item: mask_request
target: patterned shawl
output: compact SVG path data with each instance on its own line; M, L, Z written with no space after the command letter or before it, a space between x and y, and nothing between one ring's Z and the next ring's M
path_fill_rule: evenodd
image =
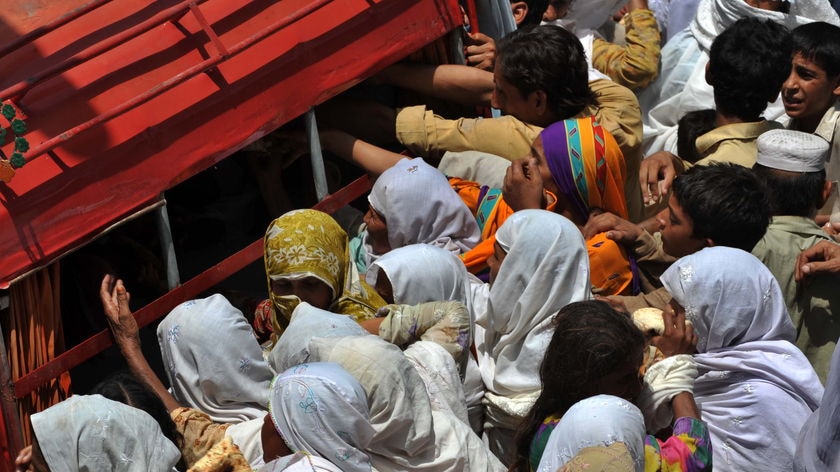
M270 413L273 424L285 443L295 452L304 452L327 459L337 465L345 472L371 471L370 457L363 451L368 448L375 432L370 422L370 415L365 391L358 381L336 363L315 362L292 367L276 377L271 387Z
M306 209L291 211L274 220L267 229L264 242L264 258L269 294L276 313L283 318L282 326L278 326L276 316L273 322L275 333L281 334L292 313L282 308L282 300L271 292L271 280L292 279L314 276L330 287L334 296L330 311L351 316L358 320L370 319L385 302L359 275L348 251L348 236L332 217L320 211Z
M628 215L624 192L624 185L626 173L623 155L613 136L591 117L569 119L555 123L544 129L540 135L546 160L552 175L561 193L572 201L572 210L580 216L582 221L587 221L592 207L597 207L626 219Z

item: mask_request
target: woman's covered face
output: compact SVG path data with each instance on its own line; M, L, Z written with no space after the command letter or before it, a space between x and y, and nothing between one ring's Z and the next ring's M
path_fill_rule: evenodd
M325 283L316 277L309 276L298 279L293 279L285 278L277 280L271 280L271 291L274 295L281 296L295 295L302 301L321 309L328 310L332 303L333 296L331 288Z
M375 254L384 254L388 252L392 249L389 242L387 226L384 217L371 206L368 210L364 217L364 221L367 226L367 231L370 237L372 249Z
M557 199L554 210L555 212L564 216L579 225L585 224L585 221L581 221L577 213L571 211L572 205L568 198L561 192L552 174L547 161L541 136L538 136L532 144L530 154L524 158L534 157L538 163L538 171L542 179L543 187L552 193Z
M377 276L374 288L385 301L389 304L395 304L392 284L389 278L383 269L380 268L379 272Z
M500 267L507 254L498 243L494 243L494 251L487 260L487 264L489 268L489 281L491 285L496 278L497 278Z

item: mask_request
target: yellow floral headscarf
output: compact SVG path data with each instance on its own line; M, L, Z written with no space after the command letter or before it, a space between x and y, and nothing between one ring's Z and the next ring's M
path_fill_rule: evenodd
M347 234L330 215L316 210L306 209L291 211L274 220L267 229L264 241L264 258L269 294L276 316L271 318L275 334L279 335L290 319L293 306L271 291L271 281L286 278L315 277L330 287L333 294L333 300L329 310L336 313L349 315L358 321L373 318L378 309L387 303L375 291L361 279L349 255Z

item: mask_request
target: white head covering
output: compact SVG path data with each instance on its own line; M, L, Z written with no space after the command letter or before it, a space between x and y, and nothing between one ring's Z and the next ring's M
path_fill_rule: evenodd
M750 5L743 0L701 0L694 20L689 27L693 35L705 51L709 50L714 39L724 30L740 19L751 17L771 20L785 26L790 30L798 26L815 21L824 21L840 26L840 19L829 3L823 0L791 0L789 13L759 9Z
M807 420L800 433L795 457L794 470L798 472L834 472L840 467L840 347L836 347L831 362L831 367L828 374L826 388L820 406Z
M816 373L800 350L792 344L796 334L786 308L783 295L774 277L758 259L743 250L724 247L711 247L679 259L661 277L664 286L677 302L684 307L698 337L696 360L698 375L694 390L695 399L710 430L716 467L734 470L790 470L800 427L817 406L823 390Z
M216 294L207 298L188 301L176 307L158 326L157 335L167 376L174 396L179 402L207 413L213 421L234 423L262 417L267 410L269 386L274 374L262 356L262 352L250 325L240 311L233 307L222 295Z
M480 233L474 217L442 173L419 158L413 159L405 158L381 174L374 185L368 198L370 205L386 219L389 243L392 249L418 243L429 244L440 247L457 254L471 250L480 240ZM373 254L368 235L365 234L365 245L368 255L368 265L382 254Z
M477 343L483 380L490 393L504 397L522 394L534 395L532 399L514 407L498 406L515 417L522 417L527 413L541 387L538 369L552 335L550 320L558 311L569 303L588 299L590 294L589 258L581 232L571 221L555 213L542 210L522 210L511 215L496 233L496 240L508 252L491 287L486 313L477 317L476 323L485 329L483 342Z
M342 326L344 317L327 313L302 303L295 312L289 326L272 351L271 358L275 369L283 370L302 362L336 362L360 382L366 393L374 435L367 450L373 467L378 470L446 471L475 470L502 470L501 466L465 423L445 413L433 410L423 380L399 348L373 335L357 334L336 338L337 333L353 331L350 326ZM311 323L315 316L321 319L321 323ZM306 321L306 328L296 326Z
M268 356L268 361L273 369L278 372L282 372L294 366L309 362L316 362L311 358L310 349L310 343L313 337L323 337L328 338L352 336L364 336L369 334L349 316L332 313L315 307L305 302L301 302L294 310L289 325Z
M625 443L633 459L635 472L642 472L644 468L644 452L645 430L642 414L636 406L626 400L611 395L597 395L578 402L567 411L551 433L545 447L537 472L554 472L558 470L585 448L596 446L609 446L617 442Z
M387 276L393 289L394 303L413 305L434 301L459 301L470 309L469 283L466 268L459 258L446 250L426 244L414 244L390 251L379 259L369 267L366 276L368 284L374 286L381 270Z
M770 168L786 171L797 172L818 172L825 169L825 165L830 149L829 143L817 135L791 130L778 129L768 131L760 135L757 140L757 163Z
M322 457L336 464L345 472L371 471L370 459L364 451L369 446L375 431L370 423L366 394L358 381L337 364L317 362L292 367L275 378L271 387L270 414L276 429L293 452L302 451Z
M330 462L317 456L312 456L306 453L299 452L292 455L279 458L267 463L259 472L342 472L342 470Z
M50 469L57 472L94 471L114 471L127 472L172 471L181 456L178 448L163 435L157 422L146 412L105 398L100 395L76 395L31 417L32 426L43 455Z

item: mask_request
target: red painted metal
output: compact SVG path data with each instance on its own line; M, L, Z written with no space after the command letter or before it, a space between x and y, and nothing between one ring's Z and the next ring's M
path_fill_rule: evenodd
M113 223L134 212L140 202L153 200L156 196L331 97L449 31L462 22L456 0L343 0L319 9L256 42L204 73L199 73L107 121L97 118L211 58L216 47L201 23L211 26L222 45L237 45L312 4L312 0L207 0L201 7L203 22L189 14L167 21L130 40L32 87L16 105L27 115L28 137L33 150L79 125L100 119L99 124L51 149L50 154L27 163L7 186L0 183L0 254L5 255L0 270L0 287L84 244ZM183 3L174 1L111 0L0 58L0 89L9 89L89 50L99 41L111 39ZM11 2L0 11L0 43L11 41L80 6L82 0L54 0L33 8L33 2Z
M146 326L164 315L184 301L195 297L212 287L256 260L262 258L263 250L263 239L254 242L137 311L134 314L139 326ZM79 365L86 360L108 348L114 343L109 330L104 330L58 356L54 359L14 382L14 393L16 398L23 398L44 383ZM364 175L335 193L330 195L312 208L331 213L368 192L371 188L369 179Z
M22 35L0 47L0 57L4 56L21 47L28 44L44 35L73 20L108 3L113 0L94 0L87 4L75 9L51 22Z
M95 58L160 25L183 14L183 12L189 10L192 5L203 3L208 0L187 0L176 6L163 11L152 18L131 28L127 29L112 37L99 43L68 59L52 66L37 75L26 79L12 86L0 91L0 100L4 100L18 97L34 86L58 75L78 65Z
M302 18L334 0L317 0L280 21L267 27L245 40L235 45L229 49L225 47L214 33L207 34L222 53L199 63L144 92L132 98L86 122L69 129L31 149L26 154L26 161L28 162L54 149L77 135L138 107L195 76L215 67L222 62L252 46L274 32ZM212 32L203 16L193 2L189 7L196 15L198 21L206 32L208 28Z

